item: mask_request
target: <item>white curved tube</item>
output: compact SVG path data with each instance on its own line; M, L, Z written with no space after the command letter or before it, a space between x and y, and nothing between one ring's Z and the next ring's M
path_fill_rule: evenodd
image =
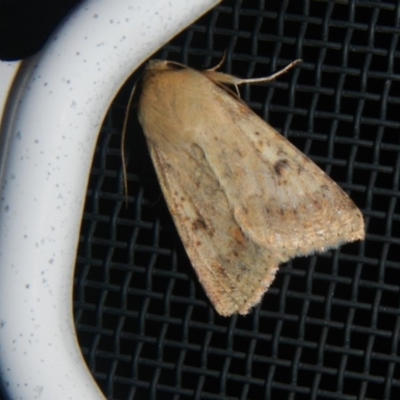
M12 399L41 400L84 399L104 399L83 360L76 338L72 315L73 268L75 263L79 232L88 177L100 125L111 101L122 84L135 68L172 37L220 1L218 0L117 0L89 0L81 4L61 26L38 55L23 64L17 90L9 101L1 134L4 142L0 212L0 371L5 393Z

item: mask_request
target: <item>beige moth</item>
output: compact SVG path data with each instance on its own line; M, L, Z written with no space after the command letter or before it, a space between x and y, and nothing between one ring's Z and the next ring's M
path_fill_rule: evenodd
M241 84L268 81L285 72L298 61L270 77L246 80L212 70L198 71L174 62L153 59L147 65L142 81L138 108L139 117L164 196L187 253L200 281L217 312L222 315L245 314L258 303L272 282L280 264L294 257L321 252L345 243L363 239L365 235L363 216L348 195L315 164L249 108L227 85L236 87Z

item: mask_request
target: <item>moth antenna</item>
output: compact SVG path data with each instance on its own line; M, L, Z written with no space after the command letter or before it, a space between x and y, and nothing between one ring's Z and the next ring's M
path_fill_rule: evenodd
M257 78L244 79L238 78L235 79L235 85L247 84L258 83L264 83L269 82L274 80L280 76L286 73L302 62L302 60L301 59L297 59L293 61L288 65L282 69L269 76L265 77Z
M128 195L127 172L127 168L125 156L125 141L128 122L129 116L129 111L132 105L134 95L136 88L136 83L132 88L131 92L127 106L126 110L126 114L124 120L122 131L121 144L121 152L122 162L123 174L124 186L125 198L126 206L128 206Z
M207 71L215 71L217 70L222 66L226 59L226 49L223 54L222 58L217 65L211 68L206 70Z

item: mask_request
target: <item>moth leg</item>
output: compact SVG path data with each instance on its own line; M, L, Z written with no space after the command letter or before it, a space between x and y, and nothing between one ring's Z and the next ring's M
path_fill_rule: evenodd
M207 71L215 71L217 70L222 66L226 59L226 50L225 50L221 59L217 65L213 67L206 70Z

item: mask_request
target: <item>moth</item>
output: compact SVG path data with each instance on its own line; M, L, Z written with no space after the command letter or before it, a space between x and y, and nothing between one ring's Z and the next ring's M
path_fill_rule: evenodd
M209 70L199 71L174 62L153 59L147 65L142 81L138 107L139 117L162 190L183 244L200 281L219 315L228 316L237 313L245 315L258 303L272 282L280 264L292 258L325 251L345 243L364 239L365 233L363 217L360 211L344 191L307 157L250 109L230 87L237 88L240 84L270 81L291 68L297 61L270 77L255 79L242 79L216 71L218 67Z

